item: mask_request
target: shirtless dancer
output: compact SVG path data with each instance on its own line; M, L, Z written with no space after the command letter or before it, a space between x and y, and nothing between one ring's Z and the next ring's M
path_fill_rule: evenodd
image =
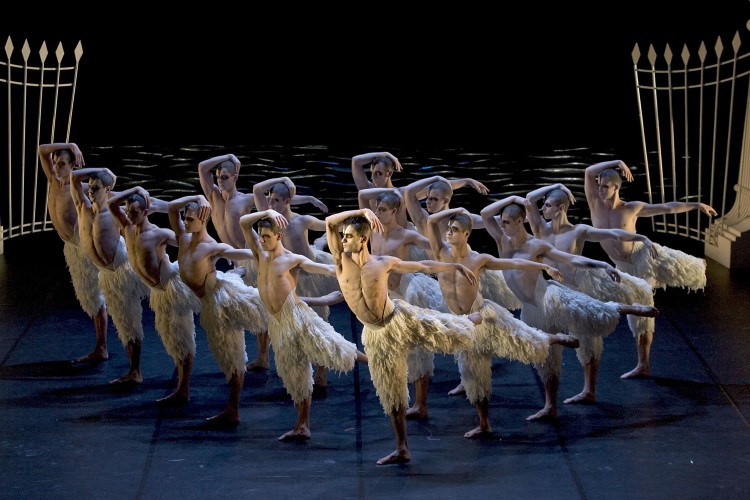
M434 176L413 182L404 189L404 196L408 213L416 228L423 236L428 236L428 219L430 215L448 209L453 195L453 190L468 184L482 194L487 194L488 190L483 184L471 179L459 179L455 181L451 181L440 176ZM521 305L517 298L508 287L501 272L493 270L487 270L477 277L482 295L510 310L520 309ZM429 367L429 371L423 368L420 373L430 375L419 379L417 387L422 386L426 390L429 379L433 371L433 358L430 353L418 352L414 355L419 361L418 367ZM474 228L484 228L484 223L479 215L471 214ZM465 394L463 384L459 383L455 388L449 391L448 395L460 395ZM441 238L444 238L448 220L443 219L440 224ZM442 311L450 311L443 301ZM425 207L423 208L420 200L425 197ZM461 372L460 359L457 360Z
M373 188L390 189L397 189L402 198L406 198L406 190L409 186L417 200L425 199L428 195L428 187L433 183L420 180L407 186L395 187L392 182L393 172L401 172L403 168L399 160L389 152L375 152L358 155L353 157L351 166L353 178L359 194L364 190L370 190L363 201L370 204L365 208L376 209L376 197L381 193ZM447 180L441 177L433 177L432 180L441 179L448 183L453 190L464 186L469 185L485 195L488 189L481 183L469 178L463 178ZM414 229L414 224L408 221L405 204L397 214L397 222L405 228ZM364 170L369 165L372 179L368 180ZM420 183L419 188L413 189L416 182ZM481 219L477 218L476 222L481 225ZM420 231L426 238L426 232Z
M238 158L233 154L225 154L202 161L198 166L199 180L205 197L209 202L212 208L212 220L220 241L238 249L246 248L246 244L239 222L241 216L251 212L255 207L255 198L253 194L240 192L237 188L237 182L239 175L241 164ZM270 340L266 331L255 332L257 339L258 353L256 359L246 365L249 371L261 371L270 369ZM257 270L252 267L255 262L251 259L245 262L241 261L234 262L235 267L246 267L238 272L242 273L244 284L255 287L257 283ZM292 204L312 202L318 204L317 199L299 196ZM215 184L211 173L214 169L216 173L216 180Z
M371 234L371 254L375 256L383 255L396 257L404 261L424 260L429 257L429 242L427 238L414 229L405 228L397 222L398 214L403 211L403 201L398 190L394 188L372 188L359 191L359 200L360 208L364 209L370 204L366 201L373 192L380 192L376 199L376 214L382 226L382 231ZM390 273L388 281L388 292L391 299L398 298L416 306L448 313L437 281L429 275L419 272L406 274ZM414 404L406 410L406 418L427 419L428 415L427 397L429 378L434 369L433 354L416 349L407 353L408 383L415 383L415 395ZM419 253L425 255L420 259L414 256Z
M63 250L65 259L71 278L77 300L86 314L93 319L95 335L95 347L89 354L76 359L72 362L101 361L109 359L107 344L107 333L108 317L104 297L98 284L98 269L88 257L81 246L77 226L77 215L70 188L70 174L75 165L84 166L83 154L75 143L39 144L38 155L42 169L48 181L48 210L52 224L64 244Z
M395 156L388 152L370 152L352 157L351 167L353 179L358 192L367 189L377 188L388 189L398 189L402 193L402 188L397 188L393 185L392 178L393 172L401 172L403 169L401 164ZM398 212L398 222L402 227L407 227L407 215L405 210ZM374 197L366 201L370 204L365 208L376 209L376 203ZM368 180L365 170L366 165L370 167L370 180Z
M550 334L529 326L516 318L505 308L489 300L484 299L478 287L454 272L438 273L441 290L452 313L462 315L480 312L483 321L472 330L475 338L473 347L457 355L461 360L461 379L468 399L476 408L479 418L479 426L465 433L464 437L471 438L492 434L489 418L489 401L492 391L492 355L529 364L542 364L547 357L551 343L569 347L578 347L578 339L564 334ZM463 208L454 208L430 215L428 222L428 232L433 253L438 261L464 264L477 276L486 269L504 270L511 269L535 272L546 271L553 279L561 280L562 276L558 270L549 265L522 259L502 259L472 250L468 243L473 221L470 213ZM446 239L441 238L441 225L447 220Z
M70 188L72 197L78 216L78 227L81 244L87 255L99 269L99 287L103 293L119 338L127 352L130 364L128 373L117 379L110 381L110 384L142 384L141 363L141 352L144 335L142 320L142 300L149 296L149 288L134 271L129 262L125 242L120 233L120 229L109 209L109 197L116 180L115 176L108 168L85 168L71 172ZM83 182L88 179L88 198L84 193Z
M322 264L333 264L332 254L313 247L308 241L308 231L316 231L325 234L325 221L310 215L299 214L291 210L291 203L296 195L296 185L287 177L269 179L256 183L253 188L253 193L257 210L262 211L272 209L283 215L288 224L282 233L282 239L283 247L291 252L301 255L315 262ZM327 295L339 290L339 285L334 273L329 274L319 273L308 273L303 269L296 278L296 292L303 296L315 297ZM327 385L327 371L325 366L316 365L314 384L317 390L324 390ZM330 310L328 306L312 307L325 321L329 320Z
M126 243L129 261L134 271L150 288L150 306L154 313L156 329L166 350L177 368L178 379L176 391L156 402L176 405L188 403L190 398L189 383L196 350L194 314L199 313L201 305L199 299L180 277L177 262L171 262L166 251L168 245L177 246L175 235L171 229L159 227L149 221L150 206L154 204L154 198L150 198L146 190L138 186L126 190L110 198L108 204L115 221L120 227Z
M310 413L313 388L312 363L332 368L340 372L352 371L355 361L367 362L366 356L340 334L325 320L297 297L295 288L300 271L317 274L335 275L335 266L315 262L307 257L287 250L283 244L283 231L290 226L286 218L276 210L262 210L241 216L240 223L257 262L259 294L269 313L269 333L276 357L276 367L297 410L297 420L293 429L282 435L279 440L306 440L310 438ZM257 221L259 233L252 228Z
M168 210L170 223L178 243L178 258L180 277L201 300L200 323L206 332L209 347L226 378L229 386L228 404L224 411L208 419L209 425L217 427L230 427L240 424L239 406L247 360L245 345L245 330L252 332L267 331L268 314L256 288L245 285L238 274L216 270L216 262L221 258L235 261L251 259L253 255L250 249L239 249L225 243L219 243L208 234L207 226L211 213L211 205L203 195L191 195L171 201ZM179 215L184 209L184 221Z
M407 186L404 191L404 197L409 215L417 230L427 237L428 230L427 225L429 216L450 208L450 204L454 190L467 185L471 186L481 194L488 194L488 189L484 184L469 178L450 180L440 176L435 176L417 181ZM510 310L516 310L521 308L520 302L512 291L507 286L502 272L494 270L486 270L478 278L482 295ZM475 229L484 228L484 222L479 214L470 214ZM448 223L442 219L440 226L442 239L444 238ZM448 394L461 394L460 386ZM425 207L422 208L420 200L425 197ZM424 197L419 193L425 193Z
M547 241L560 251L582 256L585 242L622 241L636 241L642 243L656 258L656 250L649 239L642 235L618 229L598 229L586 224L572 224L567 217L568 209L575 199L571 191L561 183L537 189L527 194L526 198L532 205L532 209L528 211L527 218L534 236ZM588 269L572 268L561 264L560 269L564 277L564 285L601 300L613 301L631 304L636 303L653 306L653 292L650 285L643 280L620 270L620 283L610 279L605 270L596 268ZM596 403L596 383L603 347L603 335L583 338L581 346L577 351L577 357L583 367L584 379L584 386L581 392L575 396L564 400L565 403ZM628 324L635 338L654 331L654 318L628 315ZM541 214L536 208L540 198L544 198Z
M407 382L406 352L418 345L432 352L456 353L470 347L472 342L470 330L479 316L465 317L417 307L398 299L391 300L388 296L388 278L391 273L437 272L455 270L465 274L471 282L475 282L474 276L464 265L431 261L407 262L394 257L369 255L368 244L372 230L379 231L383 229L376 215L368 208L331 215L326 218L328 245L333 255L338 279L347 304L364 326L362 338L373 383L385 413L390 417L396 440L396 451L376 461L380 465L410 461L410 451L408 446L405 415L409 397ZM338 233L341 226L344 235Z
M545 280L539 271L503 270L508 285L522 302L521 320L529 325L545 331L567 331L580 340L587 336L607 334L614 330L622 315L654 316L659 313L654 307L637 304L633 305L601 301L552 281ZM557 267L568 266L579 268L595 267L606 269L612 279L619 280L619 274L609 263L559 251L549 243L528 233L524 225L527 211L533 208L527 200L518 196L511 196L493 203L484 208L481 213L488 231L496 242L499 256L505 258L521 258L538 262L555 262ZM526 419L530 420L555 418L557 414L557 398L562 360L562 352L560 346L552 346L546 363L535 365L545 389L545 405L541 410ZM495 217L501 212L500 221Z
M619 194L622 182L621 174L629 181L634 180L631 171L622 160L614 160L590 165L585 171L584 189L594 227L606 229L614 228L636 233L636 223L639 217L652 217L665 214L674 214L695 210L699 210L709 216L716 216L717 212L711 206L697 202L673 202L654 204L637 201L623 201ZM706 284L706 260L654 243L658 256L657 260L642 243L630 241L607 240L599 243L618 269L640 278L651 284L652 288L685 287L691 290L704 289ZM622 375L621 378L648 376L650 369L650 352L653 339L653 330L642 333L636 339L638 362L634 369Z

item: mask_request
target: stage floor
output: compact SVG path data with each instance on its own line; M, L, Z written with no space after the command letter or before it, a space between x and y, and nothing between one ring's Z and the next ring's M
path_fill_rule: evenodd
M128 390L110 388L107 382L126 373L129 361L110 320L108 362L72 366L68 361L88 352L93 345L93 325L77 304L56 233L50 232L8 240L0 262L0 423L4 431L0 451L0 497L32 499L269 498L557 498L561 499L708 498L750 498L750 305L750 277L709 260L706 292L693 293L677 289L656 292L656 305L660 310L652 352L652 377L625 381L618 376L636 365L635 343L625 321L605 340L596 405L565 405L561 401L581 391L583 371L572 350L566 348L556 422L527 422L525 418L543 406L543 389L532 366L495 358L490 410L494 436L470 441L462 434L477 425L476 411L465 398L446 395L460 380L453 356L436 355L427 420L408 422L411 463L379 467L374 462L395 449L390 420L384 415L365 364L346 374L330 373L327 393L313 398L309 443L278 442L276 438L293 427L296 413L276 371L247 374L241 400L241 425L228 431L207 429L204 419L224 409L228 385L208 349L204 330L197 324L197 354L191 382L191 402L180 409L161 409L154 401L170 393L176 383L176 370L154 329L153 314L144 300L143 384ZM332 323L339 332L360 345L361 326L343 303L332 308ZM254 335L246 334L248 357L254 359L257 347Z

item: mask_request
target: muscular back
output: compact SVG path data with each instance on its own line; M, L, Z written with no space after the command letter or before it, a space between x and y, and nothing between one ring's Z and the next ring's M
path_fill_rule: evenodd
M369 324L379 323L383 318L390 300L388 296L388 276L393 263L388 257L373 256L360 268L347 254L341 254L341 267L337 269L341 290L348 305L361 322Z
M228 244L235 248L245 248L245 240L239 222L240 217L245 214L250 212L255 205L253 196L250 194L238 193L228 200L224 200L219 190L212 191L209 199L212 209L211 219L221 242Z
M284 230L282 238L282 243L285 248L292 252L306 257L312 260L314 258L314 254L308 240L309 216L300 215L293 212L287 217L289 225Z

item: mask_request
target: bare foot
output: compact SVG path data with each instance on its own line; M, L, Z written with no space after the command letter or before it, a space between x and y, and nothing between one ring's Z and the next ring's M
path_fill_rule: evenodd
M302 426L302 427L294 429L284 434L277 439L280 441L304 441L309 440L311 436L311 432L306 426Z
M156 403L161 405L168 406L178 406L187 404L189 401L189 396L175 392L167 396L156 400Z
M452 396L465 395L466 393L465 389L462 383L459 383L456 387L448 392L448 395Z
M266 371L270 369L270 363L268 360L264 360L256 359L246 365L246 369L251 372Z
M410 454L408 450L403 450L401 451L397 450L387 456L380 459L377 462L378 465L385 465L397 463L405 463L410 461Z
M550 342L552 344L557 344L561 345L565 347L574 348L579 348L579 340L575 337L571 335L560 333L555 334L550 334L551 339Z
M570 404L591 404L596 403L596 398L595 394L588 391L583 391L575 396L565 399L563 403Z
M481 426L479 426L465 433L463 437L470 439L477 437L482 437L491 435L492 431L491 427L486 428L486 429Z
M406 410L405 419L428 419L428 413L427 408L416 405Z
M111 385L136 384L142 384L142 376L138 373L131 372L117 379L112 380L108 383Z
M482 317L480 312L476 312L468 315L468 319L472 321L475 325L478 325L482 323Z
M88 354L71 361L71 364L75 364L87 362L91 361L95 362L99 362L104 361L109 359L108 351L105 349L96 349Z
M649 374L649 368L638 365L632 370L620 376L621 379L639 378L643 377L647 377Z
M556 418L556 410L551 408L545 407L538 412L526 418L527 421L542 420L550 420Z
M633 303L632 308L637 312L633 313L638 316L647 317L656 317L660 314L657 308L653 306L647 306L637 303Z
M235 427L239 424L240 420L239 415L235 412L228 410L226 410L212 417L206 418L207 425L213 428L230 428Z

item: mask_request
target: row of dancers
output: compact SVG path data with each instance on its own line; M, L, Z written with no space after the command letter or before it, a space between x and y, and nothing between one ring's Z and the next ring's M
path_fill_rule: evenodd
M140 185L117 192L115 173L106 168L86 168L83 153L75 143L51 143L38 146L39 162L49 182L49 218L64 243L65 258L81 308L94 320L95 349L73 362L96 362L109 359L106 331L110 316L131 363L128 372L111 384L141 384L142 301L148 298L157 331L178 372L177 389L158 403L167 405L188 404L190 376L195 356L195 315L206 333L209 348L229 385L227 408L207 420L214 427L236 426L240 420L240 399L246 370L269 370L271 347L277 371L298 412L294 428L278 438L283 441L310 439L310 409L314 387L326 387L328 370L348 373L357 362L366 363L385 414L390 417L396 441L396 450L376 461L380 465L410 461L405 420L428 417L428 390L436 353L455 354L461 383L449 393L465 395L477 412L479 425L464 434L471 439L492 434L489 411L493 357L533 364L544 384L545 405L528 420L556 419L563 348L574 348L585 373L583 390L565 403L594 403L603 342L625 315L634 336L638 362L623 378L648 376L655 323L654 289L661 287L705 288L705 260L653 242L636 231L637 218L696 210L716 216L712 207L698 202L647 203L620 199L622 180L633 181L631 170L620 159L598 163L586 168L584 186L593 225L570 223L566 213L576 197L560 182L490 203L477 214L450 206L453 191L467 186L486 196L487 186L471 178L449 179L437 175L395 188L392 177L404 168L391 152L368 152L352 157L352 176L358 192L358 208L320 218L291 210L309 202L327 214L327 206L314 196L297 195L293 181L285 176L254 183L250 193L238 190L241 161L232 153L207 159L197 165L202 193L167 201L152 196ZM362 324L362 352L328 323L331 305L344 301ZM497 256L472 250L468 240L475 229L485 229L497 245ZM612 263L583 256L586 241L599 243ZM244 332L256 334L258 358L248 363ZM153 212L167 213L170 227L160 227L148 219ZM220 258L233 263L229 271L216 269ZM177 247L177 260L170 261L169 246ZM414 401L410 407L409 384L414 384Z

